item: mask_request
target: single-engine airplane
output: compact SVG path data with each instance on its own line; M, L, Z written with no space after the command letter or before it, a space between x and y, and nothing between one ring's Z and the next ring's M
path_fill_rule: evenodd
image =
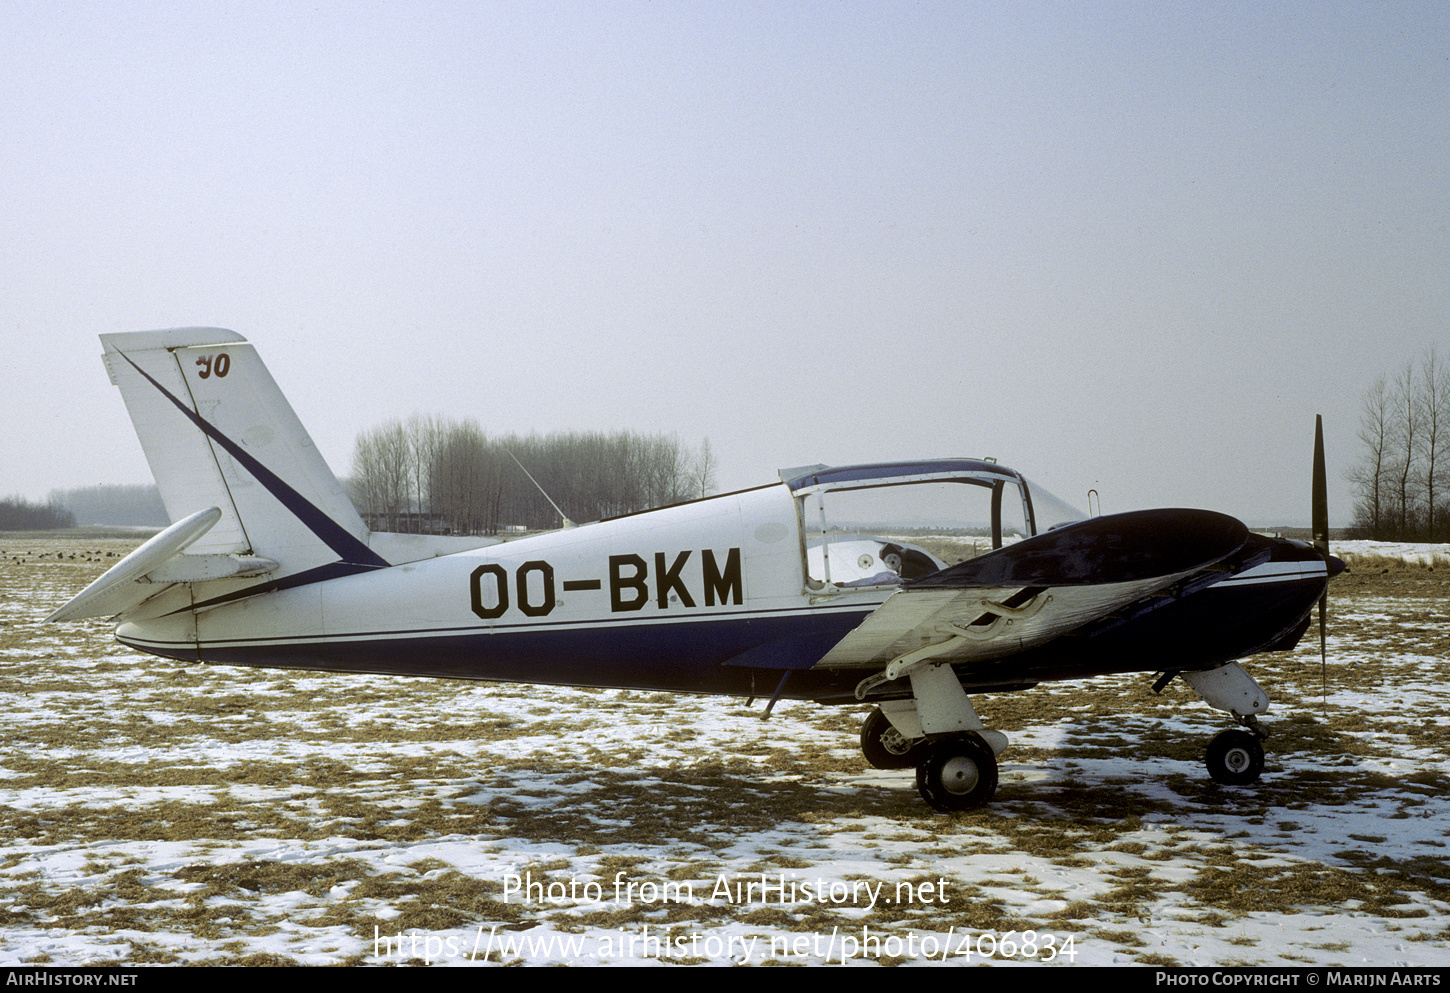
M1344 564L1328 553L1321 436L1316 439L1315 544L1259 536L1231 517L1202 510L1148 510L1087 519L995 460L963 459L784 469L771 484L510 541L369 531L251 345L234 332L206 327L102 335L106 367L122 394L173 524L134 551L50 617L51 622L114 615L121 643L165 658L225 664L740 695L811 700L827 704L875 704L862 727L862 751L877 768L915 768L920 795L938 811L970 809L992 798L1007 737L984 726L967 694L1024 690L1041 682L1137 671L1159 674L1156 689L1179 676L1243 727L1221 732L1207 747L1207 770L1220 783L1252 783L1263 769L1261 716L1269 698L1236 661L1254 653L1292 649L1307 629L1330 579Z

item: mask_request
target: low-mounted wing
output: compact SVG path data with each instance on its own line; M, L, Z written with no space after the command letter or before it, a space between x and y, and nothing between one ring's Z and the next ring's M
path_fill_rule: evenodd
M1222 514L1196 510L1152 510L1101 517L1061 528L965 561L906 584L818 662L816 668L878 668L915 651L952 642L932 658L950 663L999 658L1038 646L1078 629L1140 614L1156 604L1210 584L1265 559L1268 553L1240 521Z

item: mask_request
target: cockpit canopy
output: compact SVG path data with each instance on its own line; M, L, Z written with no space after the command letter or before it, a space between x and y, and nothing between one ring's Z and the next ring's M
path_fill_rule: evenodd
M793 493L800 519L807 586L816 589L887 585L917 578L1002 546L1087 516L1032 485L1016 471L986 460L946 459L906 463L883 463L836 467L820 465L781 470L781 478Z

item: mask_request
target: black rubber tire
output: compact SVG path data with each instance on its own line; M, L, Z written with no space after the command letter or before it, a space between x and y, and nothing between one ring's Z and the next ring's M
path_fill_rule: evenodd
M1262 745L1257 736L1246 730L1232 729L1222 732L1214 737L1206 749L1205 764L1210 776L1214 781L1226 785L1246 785L1258 781L1264 767L1264 753Z
M934 741L927 756L917 769L917 786L922 797L934 810L951 812L975 809L990 801L998 785L998 769L995 755L989 745L977 734L970 733Z

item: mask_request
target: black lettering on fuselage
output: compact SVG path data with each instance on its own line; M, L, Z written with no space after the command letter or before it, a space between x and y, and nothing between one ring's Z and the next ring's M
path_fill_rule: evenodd
M646 581L648 568L645 562L640 556L633 554L613 555L609 557L611 612L640 610L649 599ZM625 576L622 571L626 567L632 567L634 571L632 576ZM624 596L625 591L633 591L634 596L626 600Z
M650 599L649 565L642 556L635 554L609 556L609 580L611 612L639 611ZM723 567L713 549L701 549L700 560L705 606L743 603L743 574L740 549L736 547L725 552ZM693 560L693 549L677 552L672 562L665 552L654 552L654 599L659 609L668 609L674 597L680 606L694 608L698 594L692 591L693 582L688 567Z
M553 567L546 561L531 561L523 564L519 569L516 575L518 597L520 610L527 616L534 617L547 616L554 608L556 600ZM539 574L542 581L542 595L539 603L531 602L529 590L529 576L531 572Z
M497 619L508 609L509 603L507 574L502 566L491 563L479 567L472 572L470 587L471 605L474 613L482 619ZM494 599L494 606L488 608L484 604L485 576L492 576L492 595L489 599Z
M662 609L668 608L668 596L672 591L678 594L681 603L686 607L694 607L695 603L688 590L680 578L680 572L692 553L688 550L679 553L672 565L667 570L665 553L655 552L657 596L657 604Z
M654 600L661 611L673 604L694 609L699 592L691 592L696 582L702 583L705 605L743 604L743 574L739 547L727 550L723 567L713 549L703 549L697 561L692 550L678 551L671 562L666 552L654 552ZM531 560L513 568L492 562L473 569L470 578L470 605L476 616L488 620L497 619L509 611L512 602L525 617L538 618L550 615L563 601L557 599L555 568L545 560ZM640 554L628 553L608 556L610 612L640 611L651 599L650 566ZM565 593L578 593L599 590L602 584L598 579L564 579L561 584ZM701 563L699 574L693 574L689 567L694 560Z
M707 606L714 606L717 602L722 603L731 602L737 605L742 604L742 577L740 549L737 547L729 549L723 573L719 567L712 549L702 550L705 594L705 602ZM733 595L733 600L728 599Z

